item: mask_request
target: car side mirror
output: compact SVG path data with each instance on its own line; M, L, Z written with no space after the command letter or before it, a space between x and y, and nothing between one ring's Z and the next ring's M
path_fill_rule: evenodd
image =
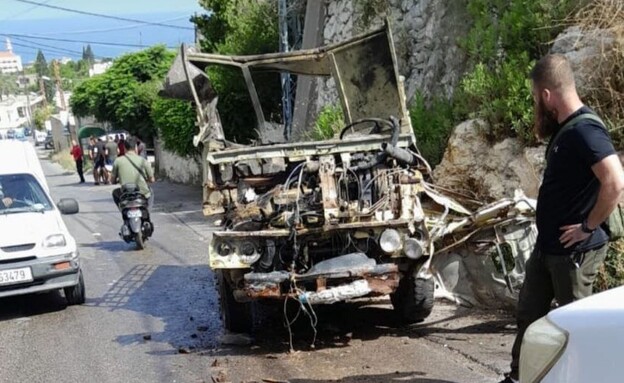
M62 214L67 215L75 214L79 212L79 205L77 201L75 199L71 198L63 198L57 203L57 207Z

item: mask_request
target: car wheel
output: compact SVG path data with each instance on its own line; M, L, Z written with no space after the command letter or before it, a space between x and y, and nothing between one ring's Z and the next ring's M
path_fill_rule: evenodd
M220 310L223 324L226 330L239 333L250 333L253 327L253 319L251 307L251 303L247 302L245 303L237 302L234 297L231 285L226 275L227 271L219 270L215 270L216 281L219 294Z
M69 305L77 305L84 304L86 299L85 294L85 285L82 272L80 269L78 273L79 275L79 281L77 285L69 287L64 288L64 293L67 301Z
M419 267L415 267L409 274L403 276L395 293L391 294L391 301L394 309L398 316L403 322L410 323L414 323L421 322L431 314L434 304L434 294L435 282L433 278L424 279L417 277Z

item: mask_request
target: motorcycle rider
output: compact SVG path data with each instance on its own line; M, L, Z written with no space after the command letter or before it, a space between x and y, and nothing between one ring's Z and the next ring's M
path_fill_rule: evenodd
M155 182L154 176L150 164L136 153L136 139L133 137L129 137L124 141L125 149L125 155L116 158L113 164L113 168L111 177L111 181L114 185L118 183L122 185L131 184L137 185L141 193L149 200L151 193L148 184ZM113 200L118 207L119 205L122 193L121 188L117 188L112 191Z

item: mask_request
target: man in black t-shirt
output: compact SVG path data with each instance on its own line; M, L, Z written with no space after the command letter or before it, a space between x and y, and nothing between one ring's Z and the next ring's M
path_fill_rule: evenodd
M93 150L94 172L95 185L99 185L100 182L107 183L108 177L107 172L105 167L106 159L106 148L105 143L101 140L103 139L99 139L95 142Z
M525 331L530 324L548 313L554 298L560 306L590 295L596 274L606 255L608 238L601 225L615 208L624 189L624 171L606 129L600 122L590 119L576 117L594 112L584 105L577 94L572 69L564 55L547 55L536 64L531 74L533 98L535 102L536 134L539 139L550 139L546 157L546 167L538 197L536 219L538 234L536 246L526 265L526 274L519 298L517 312L518 332L512 350L511 372L501 383L518 382L521 343Z

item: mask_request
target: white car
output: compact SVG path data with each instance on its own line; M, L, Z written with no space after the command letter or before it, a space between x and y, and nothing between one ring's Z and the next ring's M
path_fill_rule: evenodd
M64 199L55 205L52 201L44 174L33 146L29 142L17 141L1 141L0 146L0 298L10 296L62 289L69 304L82 304L85 300L85 287L76 242L63 221L61 214L74 214L78 212L78 203L72 199Z
M588 297L557 309L532 324L527 330L523 339L520 362L520 383L526 383L610 383L623 382L622 363L624 359L622 355L622 345L624 345L624 286Z
M44 144L47 136L47 132L46 131L42 131L36 130L35 132L34 141L36 146L38 146Z

